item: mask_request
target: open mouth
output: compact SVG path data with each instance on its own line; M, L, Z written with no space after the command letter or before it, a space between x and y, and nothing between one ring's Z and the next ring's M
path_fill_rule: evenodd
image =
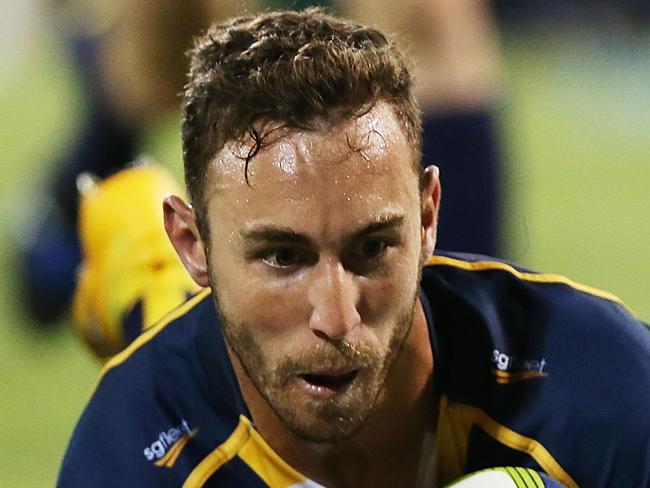
M318 373L299 374L299 376L303 381L307 389L313 394L321 396L331 396L345 392L357 377L359 370L354 370L338 374Z

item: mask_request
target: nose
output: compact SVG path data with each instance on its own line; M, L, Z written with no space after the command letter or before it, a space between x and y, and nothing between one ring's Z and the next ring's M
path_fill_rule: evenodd
M328 260L322 259L313 270L317 275L309 289L309 300L312 307L312 313L310 319L310 327L313 331L324 335L333 340L342 340L356 326L360 323L361 319L357 306L359 299L359 290L351 273L345 270L342 264L334 259Z

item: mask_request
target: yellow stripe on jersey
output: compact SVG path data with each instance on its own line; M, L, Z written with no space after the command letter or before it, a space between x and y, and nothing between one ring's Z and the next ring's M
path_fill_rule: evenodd
M146 330L121 352L117 354L108 361L102 369L99 376L95 390L103 378L110 370L124 362L136 351L151 340L168 325L176 319L187 313L211 293L211 288L206 288L177 308L171 311L156 324Z
M268 486L276 488L285 488L307 481L307 478L290 466L273 451L271 447L267 444L245 416L240 415L238 426L228 439L213 451L197 465L183 484L183 488L201 488L219 468L236 456L243 460Z
M508 384L517 382L529 379L537 378L548 377L547 373L536 371L532 371L514 372L514 373L503 371L496 369L492 369L491 372L495 377L496 383L501 384Z
M271 448L257 431L251 426L249 441L244 445L239 453L239 457L270 487L288 487L292 485L304 482L308 479L301 474L287 463ZM249 421L244 416L242 420Z
M194 437L199 430L195 428L190 432L181 437L169 450L164 456L154 463L156 466L161 467L172 468L174 465L181 452L192 437Z
M569 488L578 488L577 484L539 441L520 434L497 422L481 409L473 406L449 401L448 397L442 397L440 404L440 412L438 424L438 440L439 446L437 463L440 479L443 483L452 481L462 475L467 454L469 434L473 425L478 425L483 431L502 444L510 448L530 455L546 473Z
M612 293L594 288L583 284L578 283L564 276L556 274L533 273L529 272L522 272L516 269L512 266L498 261L466 261L445 256L433 255L427 261L424 265L431 266L445 265L471 271L499 270L507 272L524 281L539 283L554 284L563 284L582 292L617 303L625 308L631 313L634 313L623 302L622 300Z
M223 465L235 457L243 445L250 438L250 423L245 421L245 417L240 416L240 421L237 427L224 443L219 446L201 461L192 471L181 487L186 488L198 488L203 487L210 477Z

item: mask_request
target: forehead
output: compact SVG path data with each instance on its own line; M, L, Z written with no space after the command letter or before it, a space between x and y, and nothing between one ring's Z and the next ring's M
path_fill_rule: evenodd
M229 206L236 205L242 218L251 210L261 214L265 212L293 212L295 207L310 208L312 212L320 212L329 207L334 209L341 205L351 208L357 206L358 213L367 212L370 207L405 205L417 197L417 177L413 169L413 151L389 104L381 103L362 116L343 120L334 124L322 124L313 130L276 130L268 135L263 147L251 160L248 169L248 183L246 179L245 158L253 146L253 141L247 140L230 143L219 152L208 167L205 191L209 214L226 212Z

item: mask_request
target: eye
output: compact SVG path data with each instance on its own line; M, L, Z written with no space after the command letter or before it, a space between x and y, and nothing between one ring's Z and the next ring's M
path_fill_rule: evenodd
M344 266L349 270L359 275L369 275L383 272L387 272L390 268L390 249L399 245L398 240L389 238L383 237L368 237L356 243L349 251L344 259Z
M388 244L384 241L380 239L373 239L363 243L361 247L360 252L361 256L367 259L371 259L378 256L387 248Z
M263 255L262 260L265 264L275 268L286 268L300 263L304 261L304 257L300 250L292 248L280 248L266 253Z
M355 246L350 253L350 258L357 260L371 260L377 258L385 252L389 244L384 238L372 238L363 241Z

